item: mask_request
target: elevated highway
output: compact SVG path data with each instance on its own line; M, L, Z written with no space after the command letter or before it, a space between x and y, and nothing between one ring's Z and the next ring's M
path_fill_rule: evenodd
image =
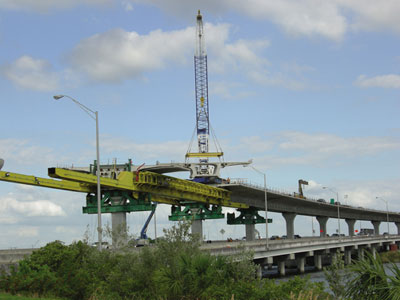
M396 212L390 212L346 205L338 204L331 204L322 200L312 199L297 196L293 194L279 192L267 189L267 203L269 212L283 213L282 214L286 222L286 231L288 239L293 239L295 234L294 227L294 220L297 215L315 216L320 226L320 237L326 237L326 225L329 218L340 218L345 220L348 226L348 236L354 236L354 225L357 220L370 221L374 228L375 235L380 235L379 228L381 222L386 222L389 218L389 222L395 223L397 227L397 234L400 234L400 213ZM218 187L231 191L231 199L233 202L245 204L251 207L254 207L260 210L265 210L265 192L264 188L244 183L219 184ZM247 240L254 240L254 235L252 236L246 236ZM247 227L255 226L252 224L246 224ZM246 230L246 232L252 232L255 230Z

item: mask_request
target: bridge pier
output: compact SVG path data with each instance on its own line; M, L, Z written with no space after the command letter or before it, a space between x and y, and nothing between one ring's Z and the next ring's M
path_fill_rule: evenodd
M305 256L301 256L296 259L298 271L302 274L305 272Z
M372 224L374 228L374 235L379 235L379 227L381 222L379 221L371 221Z
M255 224L245 224L246 236L246 241L254 241L255 239Z
M191 233L199 236L200 241L203 241L203 220L199 219L198 220L194 219L192 222L191 229ZM193 215L197 215L195 214L201 213L201 209L197 208L192 208L191 210Z
M316 218L319 224L320 228L320 237L326 237L327 232L326 231L326 227L328 219L328 217L318 216Z
M317 270L322 270L322 255L320 254L315 254L314 257L314 265Z
M351 254L352 254L352 250L350 249L346 249L344 252L344 261L346 265L352 264L351 263L352 259Z
M294 239L294 220L296 216L296 214L294 213L282 213L282 214L286 221L286 225L287 237L289 239Z
M376 259L376 255L377 251L375 246L373 245L371 245L371 253L374 259Z
M352 237L353 235L354 237L354 227L356 220L354 219L345 219L346 222L348 226L348 235Z
M358 260L364 259L364 249L362 247L358 247Z
M400 223L398 222L395 223L395 224L397 228L397 234L400 235Z
M278 271L280 276L285 276L285 260L282 260L278 262Z
M126 216L126 212L113 212L115 213L111 213L112 231L112 244L114 248L119 248L127 244L127 237Z

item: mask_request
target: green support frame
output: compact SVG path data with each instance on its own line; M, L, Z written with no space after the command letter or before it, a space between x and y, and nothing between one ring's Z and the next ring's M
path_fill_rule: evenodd
M171 206L171 215L168 217L170 221L176 221L189 220L193 219L195 220L216 219L220 219L225 217L222 211L222 207L217 205L212 205L210 210L210 205L194 202L183 202L184 208L185 209L181 210L181 206ZM192 210L196 210L197 211L194 215Z
M139 193L139 197L137 199L132 196L132 194L126 191L117 190L104 191L102 196L101 211L103 213L127 212L142 211L150 211L155 209L154 205L151 201L151 195L147 193ZM87 194L86 201L86 207L83 207L83 213L92 214L97 214L97 198L96 194Z
M236 218L234 213L228 213L227 216L227 224L229 225L250 224L254 224L265 223L265 218L259 215L257 209L250 207L252 208L246 209L238 209L236 210L240 212L240 215ZM272 219L268 219L268 223L272 223Z

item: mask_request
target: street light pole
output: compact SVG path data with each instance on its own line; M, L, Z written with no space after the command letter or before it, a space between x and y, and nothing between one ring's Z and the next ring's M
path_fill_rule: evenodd
M96 162L97 184L97 206L98 214L97 212L98 220L98 229L97 227L98 235L98 248L100 252L102 249L102 231L101 208L101 196L100 173L100 165L99 142L99 134L98 115L98 111L94 111L85 106L75 99L67 95L56 95L52 97L56 100L63 98L68 98L76 104L84 111L93 119L95 120L96 124Z
M328 187L323 187L323 189L327 189L336 194L337 198L337 206L338 222L338 228L339 240L341 237L340 220L340 207L339 196L338 192Z
M385 202L386 206L387 216L387 223L388 235L390 234L389 227L389 214L388 205L388 201L384 199L381 197L376 197L376 199L379 199Z
M264 176L264 192L265 210L266 229L266 247L267 251L269 249L268 226L268 201L267 194L266 177L266 173L260 171L254 167L253 166L249 166L258 173Z

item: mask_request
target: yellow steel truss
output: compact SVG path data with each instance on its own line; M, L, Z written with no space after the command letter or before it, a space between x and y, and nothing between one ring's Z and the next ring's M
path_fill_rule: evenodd
M92 186L85 183L63 180L59 180L44 178L28 175L21 174L2 171L0 171L0 181L4 181L23 184L43 187L56 189L67 190L71 191L88 193L91 192L95 192L96 188L95 186Z
M178 205L180 201L193 201L230 207L239 208L248 208L248 205L230 201L230 192L223 189L155 173L145 171L138 173L125 171L120 173L117 179L101 177L100 182L103 190L126 190L132 192L135 196L142 192L151 194L153 201L169 204ZM29 175L0 171L0 181L4 181L43 187L57 189L88 193L96 193L97 177L92 174L64 169L58 168L49 168L49 176L57 179L43 178Z
M101 177L100 182L103 189L117 189L128 190L134 192L142 192L149 193L157 199L170 204L180 201L193 201L238 208L248 208L248 205L230 201L230 192L226 190L198 183L176 178L151 172L145 171L139 173L123 171L119 175L117 179ZM93 185L97 184L97 179L96 175L59 168L49 168L49 176L66 180L89 184Z

